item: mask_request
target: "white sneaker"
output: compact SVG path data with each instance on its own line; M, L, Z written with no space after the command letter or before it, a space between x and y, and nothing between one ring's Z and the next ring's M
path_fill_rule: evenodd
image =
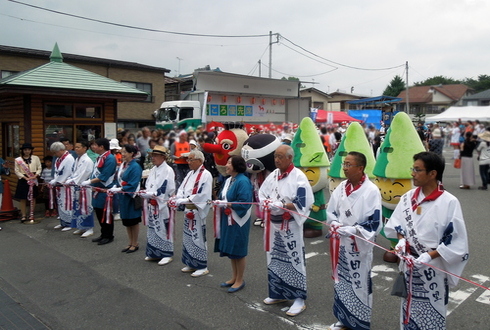
M337 322L333 324L327 329L330 330L340 330L344 329L344 325L341 322Z
M90 228L90 229L84 232L81 236L83 238L85 238L93 235L94 234L93 229L94 228Z
M166 265L173 261L173 258L169 257L165 257L161 259L158 263L158 265Z
M70 227L65 227L60 231L65 232L70 231L73 229Z
M202 269L197 270L190 275L193 277L199 277L205 275L209 273L209 270L206 268Z
M56 229L60 229L64 227L60 224L57 225L53 228Z
M183 271L181 272L188 273L196 271L195 269L188 267L190 266L186 266L180 270Z
M85 231L81 229L78 229L74 231L73 234L74 235L79 235L83 233Z

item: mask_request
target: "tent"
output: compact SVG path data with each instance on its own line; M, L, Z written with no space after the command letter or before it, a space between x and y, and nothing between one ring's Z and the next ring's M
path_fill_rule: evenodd
M361 110L349 110L349 115L354 118L360 120L364 122L369 126L373 125L374 126L378 129L380 128L382 119L382 110L376 109L365 109Z
M449 122L461 120L463 121L472 120L477 120L486 122L490 122L490 106L472 106L458 107L454 106L449 108L445 111L440 114L430 117L426 117L426 122Z
M362 121L354 118L350 116L346 113L341 111L333 111L319 110L318 109L317 114L315 121L317 123L322 123L327 122L327 121L329 114L332 114L333 118L333 123L352 122L356 121L358 122Z

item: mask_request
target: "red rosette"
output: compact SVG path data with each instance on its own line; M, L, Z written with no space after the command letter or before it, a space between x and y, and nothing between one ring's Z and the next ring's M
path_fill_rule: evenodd
M152 206L158 206L158 203L156 199L150 199L149 202Z
M290 220L291 218L291 214L288 212L284 212L282 216L283 220Z
M121 185L124 186L126 186L128 183L126 181L122 181Z
M224 213L228 216L232 214L232 210L229 208L225 208L224 211Z
M193 212L187 212L186 214L186 218L190 220L194 220L194 216L195 217Z

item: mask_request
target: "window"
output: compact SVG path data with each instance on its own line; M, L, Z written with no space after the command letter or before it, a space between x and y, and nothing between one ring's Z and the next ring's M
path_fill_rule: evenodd
M323 111L324 107L324 102L313 102L313 107L318 109L322 109Z
M75 114L75 118L80 119L98 119L102 118L102 105L98 104L82 104L60 103L46 103L44 107L45 107L45 117L52 119L64 118L69 119L73 119Z
M1 70L0 72L1 74L0 79L6 78L10 76L19 72L20 71L13 71L5 70Z
M152 91L152 84L148 83L144 83L125 81L121 81L124 85L135 88L144 92L148 93L148 96L146 100L142 102L153 102Z
M76 118L101 118L101 112L102 107L101 106L81 105L77 105L76 104L75 109Z
M2 123L3 140L5 141L3 151L3 158L12 157L12 158L16 157L20 155L20 140L19 127L19 123Z
M73 109L72 105L68 104L48 104L46 105L45 106L45 117L50 118L72 118L73 116Z

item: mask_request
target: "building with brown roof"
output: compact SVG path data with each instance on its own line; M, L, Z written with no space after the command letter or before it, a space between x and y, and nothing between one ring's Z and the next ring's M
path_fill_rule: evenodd
M463 84L449 84L451 85L418 86L410 87L408 90L409 112L406 111L406 103L407 91L405 90L400 93L398 97L403 99L399 103L399 110L407 112L409 115L432 114L439 114L451 106L458 105L462 105L462 100L463 98L473 94L473 89Z

